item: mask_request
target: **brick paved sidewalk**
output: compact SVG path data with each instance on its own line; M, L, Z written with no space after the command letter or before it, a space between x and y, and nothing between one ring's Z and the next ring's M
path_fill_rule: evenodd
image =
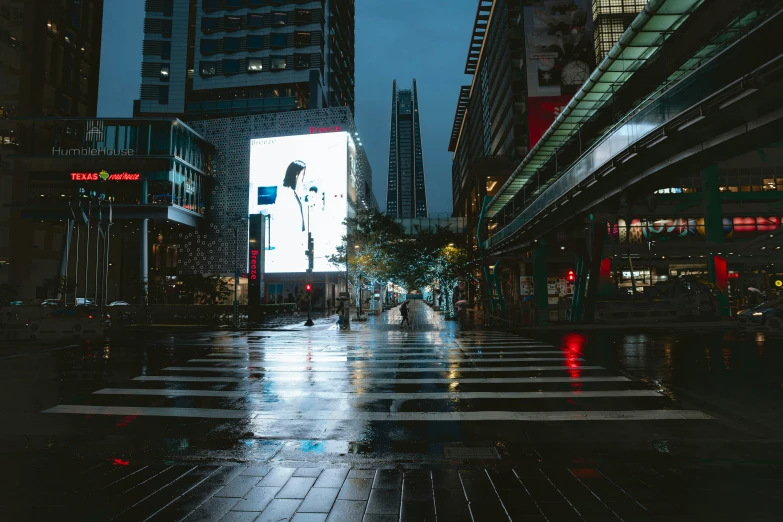
M119 459L90 467L58 484L49 483L54 477L45 475L35 487L18 488L1 506L4 520L13 521L143 521L304 522L521 521L530 522L607 521L776 520L783 496L783 472L775 467L721 468L654 467L639 465L561 465L502 467L465 467L453 469L362 469L339 467L311 467L162 464L136 467Z

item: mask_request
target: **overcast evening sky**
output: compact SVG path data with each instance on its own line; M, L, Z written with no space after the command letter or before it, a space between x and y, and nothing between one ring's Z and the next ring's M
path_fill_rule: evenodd
M385 212L392 80L397 79L399 87L407 88L415 77L418 85L426 182L430 215L451 212L451 155L447 149L460 86L470 83L470 77L463 74L477 0L356 0L356 121L373 170L373 190L381 208ZM141 0L105 0L98 114L103 117L128 117L132 115L132 103L139 95L144 8Z

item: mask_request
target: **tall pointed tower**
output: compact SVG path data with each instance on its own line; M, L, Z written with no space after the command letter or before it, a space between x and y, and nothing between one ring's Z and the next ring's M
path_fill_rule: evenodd
M419 110L416 81L414 78L411 90L398 90L397 81L393 82L388 183L387 198L387 214L392 217L401 218L428 217Z

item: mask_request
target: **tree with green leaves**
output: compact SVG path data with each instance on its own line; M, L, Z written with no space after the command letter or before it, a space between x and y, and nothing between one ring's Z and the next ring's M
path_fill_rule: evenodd
M357 213L355 217L348 218L345 222L347 232L341 245L337 247L337 252L329 257L329 262L345 271L348 282L351 285L357 304L360 298L359 290L362 284L379 284L385 293L386 283L393 279L393 275L398 271L398 258L397 251L405 238L403 227L393 219L373 210L365 210Z

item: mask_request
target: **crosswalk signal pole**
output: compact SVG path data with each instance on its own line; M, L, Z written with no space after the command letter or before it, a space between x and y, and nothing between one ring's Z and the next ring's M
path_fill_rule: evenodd
M306 322L304 325L309 327L314 325L312 318L312 275L314 263L314 244L312 234L308 232L308 249L306 253L308 260L307 279L305 287L308 301L308 317Z

